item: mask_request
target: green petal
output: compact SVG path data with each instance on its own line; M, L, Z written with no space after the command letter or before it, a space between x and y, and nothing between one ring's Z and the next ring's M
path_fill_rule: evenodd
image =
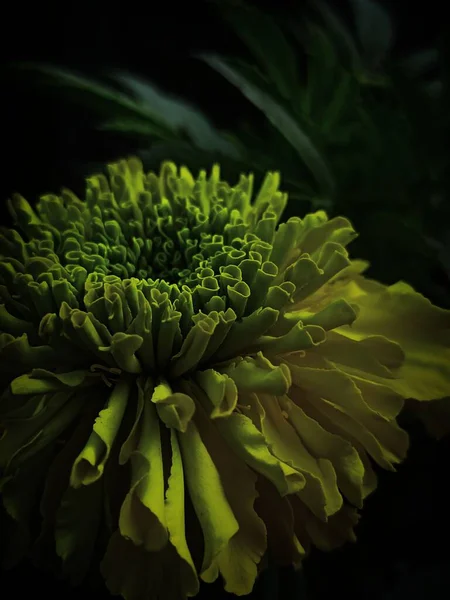
M362 507L362 492L364 472L364 466L358 453L349 441L328 431L317 421L308 416L299 405L295 404L287 397L282 397L278 399L281 407L288 415L288 420L297 432L303 443L310 453L319 460L327 459L331 462L336 473L338 486L351 503L358 507Z
M56 520L56 515L69 483L71 468L80 448L87 440L92 426L91 415L94 419L94 411L89 406L87 412L82 415L72 435L63 445L48 469L43 493L40 504L40 511L42 518L42 524L40 534L33 547L33 559L39 566L48 567L49 554L51 559L55 553L54 529Z
M294 383L290 395L297 404L303 393L311 396L312 400L319 409L342 425L353 437L357 438L376 461L385 468L393 470L393 464L397 463L404 459L408 446L408 436L393 420L389 420L372 410L365 401L361 392L349 376L337 369L331 368L326 365L314 368L294 366L290 364Z
M257 497L256 486L256 476L222 439L201 405L197 410L195 420L202 438L217 469L227 499L239 526L238 530L217 557L217 563L219 570L225 581L225 590L238 595L249 594L252 589L258 572L257 567L266 549L266 530L263 522L256 513L254 509L254 504Z
M214 333L216 324L212 319L205 315L202 319L197 321L188 334L184 341L180 351L172 358L170 371L171 377L178 377L195 368L202 358Z
M15 222L19 224L25 228L29 225L37 225L41 224L41 221L29 203L19 194L14 194L11 200L8 200L8 204L11 212L13 216Z
M229 418L216 420L217 427L228 443L239 457L254 470L264 476L272 482L282 496L299 491L305 486L305 478L299 471L275 457L269 450L267 440L248 417L241 414L232 414Z
M115 387L108 400L106 408L101 411L95 421L92 432L84 448L78 456L72 468L70 480L72 487L77 488L81 486L91 484L98 480L102 475L111 450L112 445L119 429L125 409L127 405L131 384L127 379L122 379Z
M115 531L111 537L105 555L101 564L101 572L105 580L109 592L114 595L120 595L126 600L148 600L152 598L169 598L173 600L186 600L186 595L183 580L179 574L179 559L173 546L169 543L161 551L151 553L144 550L142 546L137 546L120 535L119 531Z
M109 346L101 346L97 349L101 352L109 352L112 356L118 368L128 373L136 374L140 373L142 369L139 361L135 354L139 350L143 343L142 337L133 334L133 335L118 332L113 335Z
M218 312L214 311L208 314L209 317L217 321L214 331L214 335L211 339L201 359L200 364L204 364L216 354L219 348L223 345L236 321L237 317L236 313L229 307L225 312L223 311Z
M311 539L315 546L324 551L330 551L341 546L348 541L356 541L354 529L359 520L356 509L345 504L338 513L332 516L326 524L317 519L298 498L294 496L288 498L293 510L295 521L304 523L307 534Z
M207 395L213 407L209 417L213 419L218 418L227 417L232 414L236 407L238 399L238 394L236 384L228 375L219 373L213 369L209 369L205 371L199 371L196 375L196 380Z
M299 242L303 252L310 254L315 259L317 258L325 244L331 242L340 244L344 247L357 236L349 220L344 217L338 216L328 220L326 213L323 211L316 211L318 212L306 215L304 219L304 230Z
M147 550L158 551L167 543L168 537L164 507L164 479L159 422L155 408L146 400L141 416L139 440L136 450L131 453L131 488L124 501L120 512L119 523L119 528L121 535Z
M67 388L79 387L84 383L90 384L89 379L94 376L85 370L80 370L64 373L55 373L42 369L35 368L29 374L25 374L18 377L11 382L11 388L14 394L41 394L63 390Z
M159 418L168 428L174 428L181 432L185 432L193 416L195 411L195 405L194 401L189 395L178 392L173 392L170 386L167 382L163 382L156 386L151 397L151 401L155 404Z
M283 354L288 354L313 347L313 346L324 342L326 338L325 332L320 326L312 325L305 325L300 320L285 334L277 337L269 336L262 336L254 346L253 351L257 349L261 352L270 356L275 356ZM252 346L247 351L252 352Z
M136 406L136 413L133 425L132 426L127 437L120 448L119 457L119 464L124 465L129 459L132 454L138 447L141 427L141 420L145 402L148 401L148 396L152 394L154 389L152 379L141 376L136 383L136 388L132 390L130 397L130 403L134 402Z
M193 561L186 539L185 526L185 485L182 459L177 435L175 430L171 430L171 438L172 460L170 475L166 492L165 509L166 522L169 533L169 541L173 546L177 553L181 562L179 571L183 593L189 596L193 596L197 594L199 590L199 583L196 570Z
M76 585L82 582L90 567L101 519L103 494L102 482L98 481L89 486L85 486L75 489L69 486L62 498L60 506L56 514L55 523L55 534L56 550L63 562L63 571L69 578L72 584Z
M288 392L291 385L291 379L290 370L285 365L275 366L259 352L255 358L249 356L235 360L228 366L217 368L220 372L229 376L235 383L239 391L251 391L256 393L260 392L278 395L282 395Z
M194 422L190 421L187 430L178 437L182 453L184 470L191 500L203 531L204 541L204 555L200 575L204 581L211 582L215 580L220 572L217 562L218 557L238 530L239 526L228 501L218 472L209 452L202 439Z
M324 357L332 363L336 364L340 369L365 379L376 381L385 385L390 385L383 379L397 379L396 368L404 361L404 354L400 346L384 337L375 335L361 340L354 340L349 338L341 331L327 332L327 343L314 348L314 352Z
M300 542L294 530L294 516L289 499L297 497L290 495L282 498L275 487L263 477L258 477L257 488L259 495L256 501L256 509L266 525L267 529L268 546L270 554L274 559L278 565L291 566L299 567L305 557L305 549Z
M302 473L306 482L305 487L297 493L314 514L324 521L331 515L337 512L342 507L342 497L337 487L336 474L330 462L325 460L315 459L308 451L297 434L295 429L286 418L282 412L276 398L259 393L258 398L263 413L261 419L263 433L273 454Z
M280 312L270 307L265 307L258 309L241 320L234 323L224 342L218 349L214 356L215 361L222 361L241 353L241 351L254 343L276 323Z
M298 319L302 322L304 326L315 325L320 327L327 331L332 330L344 325L351 325L357 317L355 310L345 299L338 299L330 303L320 311L311 312L300 310L293 311L286 314L286 319L291 320Z
M279 272L283 272L289 264L291 264L301 254L298 248L300 241L300 237L303 227L303 221L298 217L291 217L284 223L280 224L274 236L273 247L270 258L279 268Z
M25 367L32 368L41 367L39 368L52 367L64 361L52 347L46 345L30 346L27 334L24 334L19 337L14 337L2 332L0 335L0 369L3 370L11 376L15 372L20 373Z
M2 535L2 542L5 546L2 565L5 568L11 568L24 558L29 551L32 537L32 519L34 509L46 471L54 453L55 448L53 444L45 447L42 451L35 455L17 470L14 475L0 479L0 490L2 503L7 513L13 521L13 528L7 537L6 530Z
M3 421L6 433L0 440L0 465L7 473L12 471L54 440L64 431L77 416L88 399L74 395L70 395L65 392L59 392L45 396L38 396L32 399L24 406L22 410L34 409L34 413L24 418L12 418L4 417Z

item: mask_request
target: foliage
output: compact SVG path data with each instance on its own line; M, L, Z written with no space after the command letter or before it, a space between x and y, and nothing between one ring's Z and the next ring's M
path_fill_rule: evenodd
M257 176L282 165L286 190L299 203L290 210L297 213L324 208L332 214L345 213L354 221L364 241L355 243L356 251L374 263L374 275L390 283L400 277L406 279L444 306L450 304L443 282L449 275L449 152L447 146L450 123L445 107L449 105L448 72L448 41L405 57L395 55L394 23L386 9L374 0L351 0L352 18L349 25L328 1L310 1L308 11L287 17L266 14L242 2L213 2L219 14L246 46L248 55L228 57L206 52L195 56L241 91L244 101L252 104L261 114L261 122L237 122L232 131L223 133L213 125L217 108L212 105L209 118L179 98L173 98L138 76L112 70L97 81L50 66L36 66L48 81L59 84L98 113L100 129L117 132L132 139L137 153L154 169L167 157L197 169L219 159L226 177L235 177L242 169L254 171Z

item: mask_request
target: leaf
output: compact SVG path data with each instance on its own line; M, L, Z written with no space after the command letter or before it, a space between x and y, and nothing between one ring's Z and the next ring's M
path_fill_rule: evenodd
M126 119L133 119L142 118L145 122L147 127L154 127L154 134L158 137L171 136L171 132L162 122L157 122L145 107L139 106L133 98L114 88L111 84L107 84L68 70L44 64L30 64L26 63L17 65L19 69L44 75L44 81L49 85L65 88L72 98L74 94L85 104L104 118L110 115L116 118L120 116Z
M353 77L348 73L343 72L338 82L333 95L324 112L323 121L321 125L322 133L331 135L333 128L340 125L339 121L344 110L349 103L349 97L353 90Z
M335 39L340 41L341 47L345 47L345 49L350 58L350 63L354 71L362 71L362 59L352 34L339 16L337 11L331 8L330 3L323 0L313 0L311 3L312 7L320 13L322 17L329 34L334 35ZM293 22L293 27L298 30L298 24Z
M402 61L401 61L399 66L411 77L416 77L433 68L438 64L439 58L439 51L435 48L428 48L428 49L415 52Z
M236 157L236 150L232 144L216 131L207 118L198 110L192 107L185 102L173 96L160 92L156 86L135 75L131 75L118 71L112 74L112 78L133 94L139 106L148 114L162 121L172 131L176 132L185 131L196 146L202 149L210 151L219 151Z
M147 139L153 137L168 139L173 139L173 136L169 132L165 132L155 124L143 119L135 118L118 117L120 118L113 118L102 123L97 127L103 131L109 131L130 134L137 136L141 136Z
M374 0L349 0L353 10L358 37L364 52L364 57L369 67L374 68L378 67L387 56L392 47L394 36L392 19L387 11L379 3Z
M218 56L211 54L203 54L198 56L212 68L220 73L241 91L252 103L265 113L268 119L293 147L309 168L322 189L330 194L334 188L334 180L323 158L313 143L286 109L269 95L253 85L236 70L231 67Z
M298 85L298 67L295 53L281 29L270 16L247 6L240 8L235 7L231 10L227 7L220 6L220 11L225 20L229 22L237 34L247 45L260 64L266 71L270 80L276 87L279 93L286 99L290 99L294 90Z
M117 70L107 73L108 84L67 70L44 64L25 64L17 65L22 69L35 71L44 75L50 84L65 87L72 93L81 92L80 98L87 106L97 111L104 120L99 129L104 129L165 139L174 139L186 134L197 147L210 151L217 151L223 154L238 157L237 150L210 122L201 112L184 101L160 90L153 84L138 76Z
M315 126L320 123L325 107L334 94L335 83L337 78L336 74L340 71L335 48L330 38L323 29L310 24L308 27L308 33L305 45L305 49L308 56L307 67L307 83L299 98L302 110L304 114L311 118L311 124Z

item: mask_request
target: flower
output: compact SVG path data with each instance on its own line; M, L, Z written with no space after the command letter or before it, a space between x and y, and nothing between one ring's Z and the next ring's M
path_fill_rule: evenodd
M343 216L329 220L323 211L278 224L288 197L278 190L279 173L269 173L252 203L253 177L242 175L235 188L220 180L219 166L194 178L187 168L164 162L159 175L146 173L134 157L108 166L109 179L99 174L88 179L85 202L69 191L41 197L35 210L18 194L8 204L17 229L2 229L0 239L0 380L0 458L2 499L14 530L6 557L12 564L31 550L38 563L57 557L73 583L81 582L98 552L104 553L100 568L110 591L131 600L192 597L199 591L199 581L212 582L221 574L227 591L240 595L250 592L269 548L278 563L299 565L311 544L328 550L354 538L353 529L366 496L377 487L372 461L391 471L407 455L408 437L395 421L406 397L424 401L450 396L450 311L439 309L403 282L387 287L362 276L368 264L350 260L345 246L357 235ZM34 540L31 522L40 501L41 531Z

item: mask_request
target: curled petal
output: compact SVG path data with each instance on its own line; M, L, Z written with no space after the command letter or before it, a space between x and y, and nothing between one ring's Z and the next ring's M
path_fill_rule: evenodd
M217 560L231 539L239 529L239 525L234 515L227 498L218 472L210 454L199 433L195 423L191 420L185 432L179 435L179 440L189 493L203 532L204 542L204 555L200 575L204 581L211 582L217 578L219 571Z
M181 432L185 432L192 417L195 411L195 404L193 399L189 395L179 392L173 392L167 383L162 383L155 387L150 400L155 404L159 417L168 427L173 428Z
M114 441L122 421L126 406L130 389L130 382L123 378L115 387L110 396L106 407L99 414L94 424L92 432L84 448L78 456L74 463L71 473L70 482L72 487L77 488L83 485L88 485L93 483L99 479L102 475Z
M159 550L167 543L168 535L165 517L164 502L164 477L159 422L154 408L148 401L144 403L140 421L140 434L136 449L131 454L131 488L122 505L119 518L119 527L121 535L130 540L137 545L142 545L147 550Z
M221 372L229 376L235 383L239 391L248 391L272 393L278 395L282 395L288 392L291 384L291 379L290 370L283 364L279 366L274 365L259 352L255 358L249 357L235 361L231 364L220 369Z
M209 417L213 418L229 417L235 409L238 401L238 391L235 383L228 375L219 373L213 369L209 369L205 371L199 371L196 375L196 379L199 384L207 395L213 407Z

